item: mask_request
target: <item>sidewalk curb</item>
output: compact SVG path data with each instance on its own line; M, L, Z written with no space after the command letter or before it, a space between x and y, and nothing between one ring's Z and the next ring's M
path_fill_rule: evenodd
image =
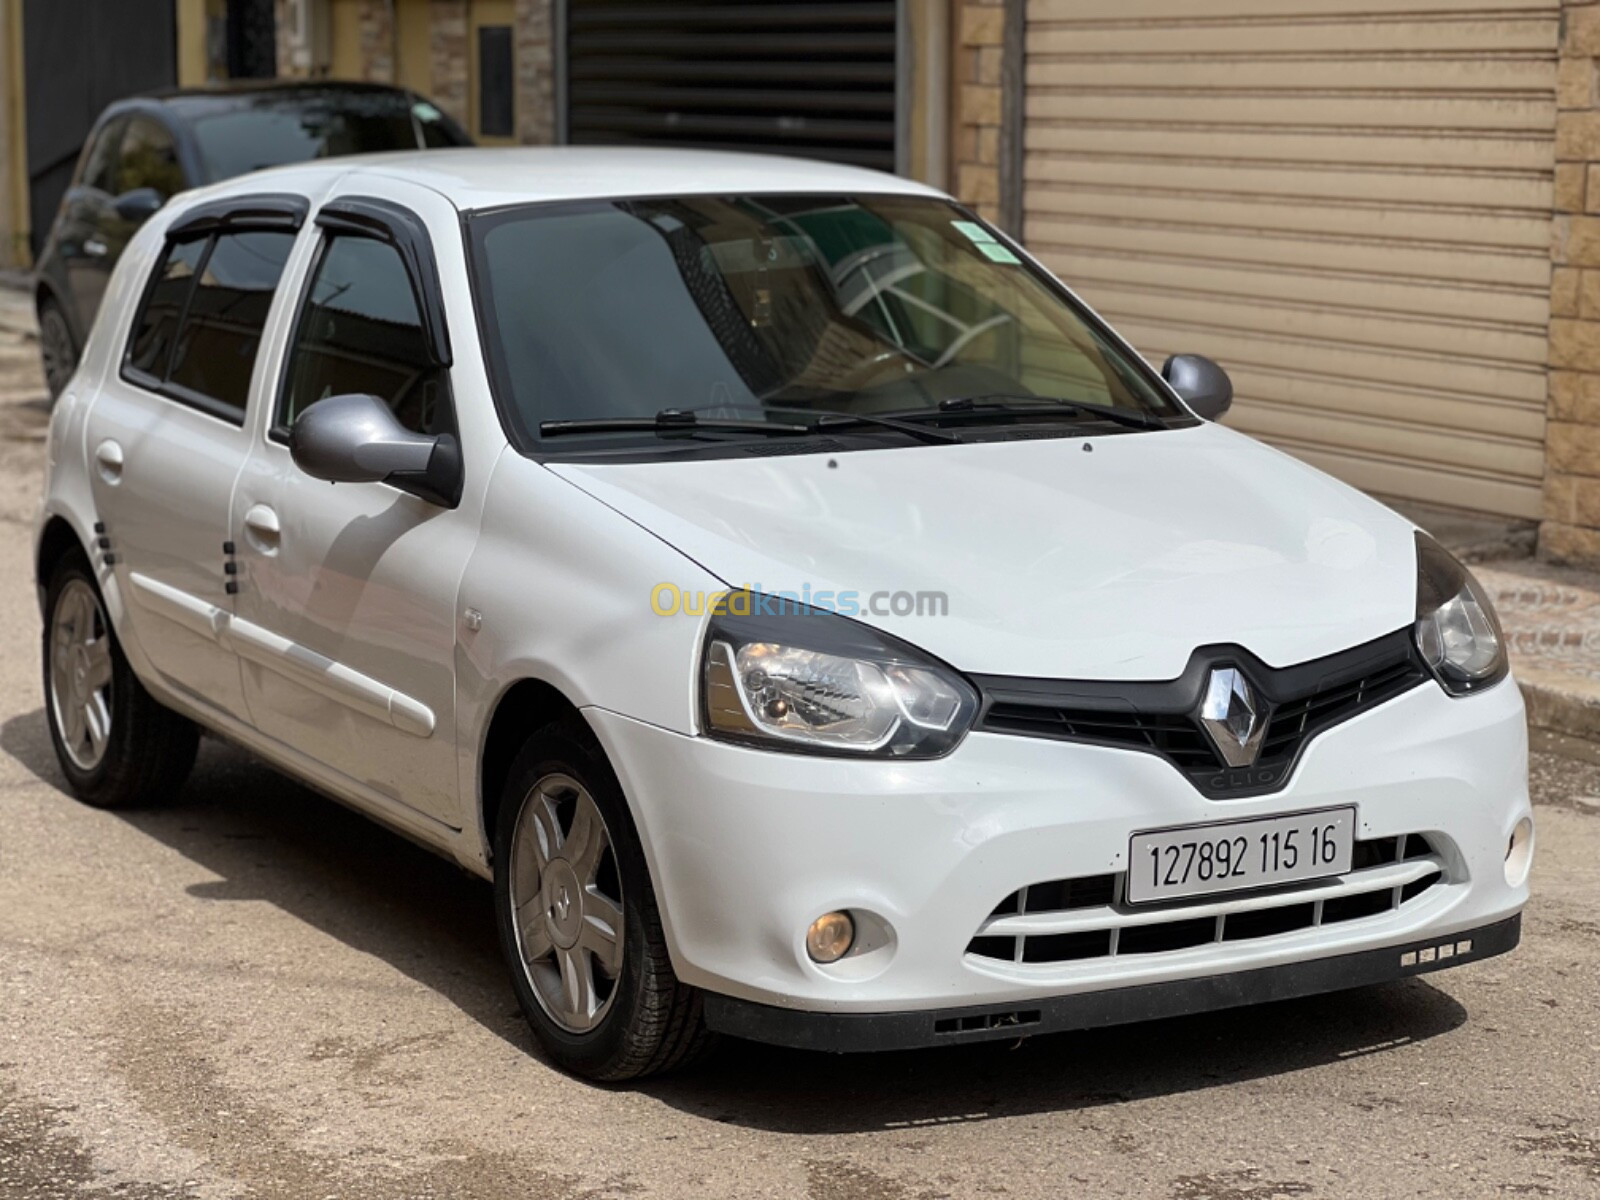
M1553 682L1536 669L1523 666L1517 669L1518 679L1524 697L1530 729L1536 729L1560 738L1580 739L1600 746L1600 686L1590 689L1574 686L1571 677L1563 677L1560 683Z

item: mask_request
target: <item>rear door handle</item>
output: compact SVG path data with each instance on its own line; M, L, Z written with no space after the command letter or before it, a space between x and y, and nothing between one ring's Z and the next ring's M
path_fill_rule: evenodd
M108 439L100 442L95 449L95 458L101 475L108 483L115 484L120 481L124 463L123 449L116 441Z
M276 552L280 538L280 524L277 514L270 506L263 504L256 504L247 511L244 517L244 523L251 540L262 552L270 554Z

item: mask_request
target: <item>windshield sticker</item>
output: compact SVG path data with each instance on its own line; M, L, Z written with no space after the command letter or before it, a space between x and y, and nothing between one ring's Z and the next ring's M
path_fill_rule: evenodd
M419 120L430 123L439 121L443 118L441 111L432 104L425 101L421 101L413 105L413 113Z
M1019 264L1020 260L1013 252L1006 247L992 241L976 243L976 248L993 262L1007 264Z
M982 226L975 222L960 220L952 221L952 226L975 244L991 244L995 242L995 238Z

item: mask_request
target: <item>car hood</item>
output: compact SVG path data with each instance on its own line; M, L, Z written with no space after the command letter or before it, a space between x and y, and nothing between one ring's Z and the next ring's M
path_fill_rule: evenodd
M550 469L675 547L729 586L806 595L849 612L847 592L856 594L859 619L912 643L965 671L1050 678L1167 679L1179 676L1196 646L1236 643L1275 667L1302 662L1354 646L1410 624L1415 604L1414 526L1361 493L1254 440L1210 424L1183 430L828 453L786 454L678 462L550 464ZM944 615L869 611L875 592L947 595Z

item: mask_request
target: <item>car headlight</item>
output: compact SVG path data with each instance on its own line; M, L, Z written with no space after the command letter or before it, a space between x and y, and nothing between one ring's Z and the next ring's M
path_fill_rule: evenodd
M1453 695L1464 695L1482 689L1504 678L1508 672L1508 661L1502 632L1489 595L1466 567L1427 534L1416 533L1418 568L1415 638L1418 651L1446 691Z
M934 758L952 751L970 728L979 704L973 687L953 670L909 646L845 617L810 612L772 616L713 615L703 653L702 706L707 733L726 740L815 753L903 758Z

